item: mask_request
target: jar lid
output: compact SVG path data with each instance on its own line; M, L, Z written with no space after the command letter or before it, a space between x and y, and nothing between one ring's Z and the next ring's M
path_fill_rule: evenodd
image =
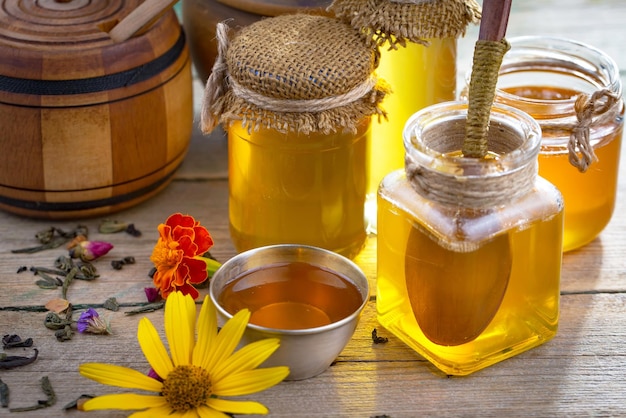
M427 38L456 38L465 34L466 28L469 23L477 23L481 17L481 7L475 0L334 0L329 9L335 16L348 22L381 45L388 42L392 48L396 48L398 44L404 46L407 40L415 43L428 44Z
M203 115L205 120L215 117L227 123L237 120L285 131L292 130L303 133L339 131L342 127L355 132L358 123L366 116L385 113L378 107L388 88L373 76L379 61L379 51L363 39L359 32L349 25L331 17L303 14L289 14L260 20L244 28L226 45L222 42L222 49L207 85ZM203 123L203 131L210 131L215 123Z

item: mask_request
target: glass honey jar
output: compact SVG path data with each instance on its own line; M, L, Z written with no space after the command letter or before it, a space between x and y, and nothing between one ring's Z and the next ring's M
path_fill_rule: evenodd
M343 22L326 16L302 14L287 14L259 20L245 27L231 37L226 36L224 22L218 26L221 53L207 82L203 104L203 131L208 134L218 120L228 133L229 177L229 221L232 241L238 252L273 244L299 244L324 248L352 258L361 250L367 237L364 219L364 211L367 182L370 121L374 115L385 114L379 106L386 93L386 87L374 74L380 55L376 46L366 41L358 30Z
M249 131L237 121L228 128L229 196L229 220L231 237L236 248L240 251L272 244L295 243L325 248L352 258L361 250L366 238L363 216L367 176L367 135L370 125L370 118L364 118L359 125L356 134L345 132L330 134L319 133L299 134L293 131L282 133L272 129L261 128L257 131Z
M562 193L565 204L563 251L569 251L582 247L595 239L608 224L614 211L623 127L624 107L619 70L615 62L603 52L591 46L569 39L535 36L508 39L512 47L504 57L499 74L495 100L522 110L535 118L540 124L542 131L542 143L539 155L539 174L557 186Z
M457 94L457 74L456 69L457 39L464 34L468 25L480 22L481 6L474 0L400 1L374 0L370 1L352 0L334 0L328 8L337 18L345 20L368 36L380 46L381 58L377 73L389 84L392 93L385 98L383 105L388 117L372 121L370 151L368 155L369 172L365 215L369 233L376 233L376 213L377 189L384 176L404 166L404 147L402 141L402 132L407 119L417 111L429 105L454 100Z
M544 343L556 334L559 315L559 289L562 253L563 201L557 188L537 174L537 160L541 139L541 132L537 122L528 115L512 107L496 105L492 109L488 139L489 154L484 158L463 158L461 151L465 135L467 103L449 102L425 108L411 116L403 132L406 155L405 167L384 177L378 192L378 228L377 315L380 323L446 374L466 375Z

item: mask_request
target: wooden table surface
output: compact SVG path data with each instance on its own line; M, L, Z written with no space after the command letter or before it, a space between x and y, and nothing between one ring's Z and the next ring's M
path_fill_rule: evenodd
M582 249L563 255L560 328L556 337L544 345L466 377L448 378L376 323L374 300L369 303L353 338L332 367L319 376L303 381L282 383L262 393L247 397L265 403L274 417L323 416L367 417L473 416L626 416L626 163L621 166L617 206L612 220L600 237ZM236 254L228 234L226 141L220 132L205 138L196 129L187 158L170 186L151 200L109 217L134 223L143 233L138 239L127 234L101 235L96 232L100 219L61 221L34 220L0 212L0 335L13 334L33 338L40 357L34 363L16 369L0 371L0 379L10 387L10 407L29 406L45 398L40 388L40 378L48 376L57 396L57 404L22 416L76 416L86 414L62 408L82 394L100 394L118 391L83 378L78 373L79 364L89 361L112 363L147 371L147 364L135 339L139 317L124 314L145 300L143 288L151 285L149 256L158 237L156 227L175 211L191 214L210 230L216 242L211 253L222 262ZM20 266L50 266L55 258L67 252L62 247L29 255L13 254L11 250L35 245L34 234L50 226L71 229L81 222L90 228L90 238L111 241L116 247L104 258L95 262L101 276L94 282L75 281L69 288L68 299L74 304L101 304L112 296L123 306L118 312L98 310L110 319L114 335L107 336L76 334L71 341L59 342L43 324L46 312L42 305L61 295L60 290L44 290L35 285L33 273L16 273ZM514 2L507 35L551 34L577 39L606 51L626 70L626 3L622 0L526 0ZM370 237L366 248L356 259L376 289L376 237ZM478 28L473 26L459 43L459 75L468 69ZM137 263L116 271L109 265L111 259L133 256ZM372 344L371 329L375 328L390 341L385 344ZM145 314L162 331L162 310ZM120 412L95 412L94 417L125 416ZM11 350L8 355L32 355L32 349ZM0 416L18 415L0 407ZM203 88L198 81L196 94Z

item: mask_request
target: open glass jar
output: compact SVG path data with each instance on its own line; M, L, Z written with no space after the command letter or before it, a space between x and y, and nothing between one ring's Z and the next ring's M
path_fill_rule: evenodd
M582 247L597 237L611 219L615 204L623 125L624 107L619 70L615 62L603 52L591 46L568 39L534 36L508 39L512 47L504 57L499 74L495 101L521 109L535 118L540 124L542 131L542 143L539 158L539 174L557 186L563 195L565 206L563 250L568 251Z
M465 136L467 103L449 102L425 108L411 117L404 130L406 157L405 169L393 172L383 179L378 196L378 250L377 309L379 322L447 374L465 375L539 345L555 336L558 321L563 214L562 196L553 185L537 175L537 159L541 138L539 126L530 116L514 108L497 104L492 110L488 140L489 154L484 159L465 158L460 154Z

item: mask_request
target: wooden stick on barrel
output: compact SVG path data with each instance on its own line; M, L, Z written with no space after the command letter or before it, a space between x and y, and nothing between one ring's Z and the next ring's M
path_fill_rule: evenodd
M462 152L465 157L474 158L483 158L487 153L487 135L489 123L489 117L494 98L499 69L504 55L509 48L508 43L504 39L512 0L484 0L481 23L479 33L479 38L476 44L473 59L472 74L470 79L468 112L466 128L466 136Z
M147 30L177 2L177 0L146 0L119 22L111 22L115 25L110 28L106 28L106 25L101 25L108 33L112 40L116 42L122 42L127 40L134 36L140 35Z

